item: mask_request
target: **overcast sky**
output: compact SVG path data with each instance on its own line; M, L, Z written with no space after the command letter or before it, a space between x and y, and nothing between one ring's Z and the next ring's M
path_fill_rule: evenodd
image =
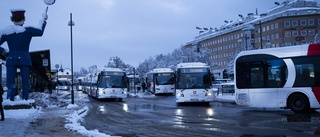
M66 68L71 68L71 55L70 28L68 24L71 12L75 23L73 30L74 71L79 71L81 67L87 68L93 65L98 65L98 67L102 67L108 63L110 57L118 56L126 63L136 67L148 57L157 55L170 53L175 49L186 43L191 41L199 33L195 26L202 27L219 27L224 24L224 20L230 21L239 19L238 14L246 15L249 13L255 13L257 8L260 15L275 6L274 1L266 0L57 0L54 5L49 6L47 26L43 37L39 37L33 38L30 47L30 51L34 51L46 49L50 49L51 55L51 68L55 68L55 64L61 64ZM38 26L41 15L45 10L46 6L42 0L1 0L0 5L0 28L13 24L10 20L11 13L9 9L25 9L26 21L24 26ZM7 48L6 43L1 46Z

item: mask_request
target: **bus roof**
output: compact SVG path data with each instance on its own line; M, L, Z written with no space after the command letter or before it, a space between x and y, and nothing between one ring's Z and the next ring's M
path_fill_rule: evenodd
M152 70L148 73L161 73L170 72L174 72L172 69L168 68L156 68Z
M118 68L104 68L100 71L111 71L124 72L124 71Z
M287 57L301 56L314 55L320 55L320 43L316 44L306 44L294 46L283 47L273 48L263 49L244 51L240 52L237 56L237 58L241 56L249 55L262 54L266 54L275 56L280 58Z
M177 68L184 68L189 67L187 68L194 67L192 68L199 67L208 67L205 63L199 62L190 62L188 63L181 63L177 64Z

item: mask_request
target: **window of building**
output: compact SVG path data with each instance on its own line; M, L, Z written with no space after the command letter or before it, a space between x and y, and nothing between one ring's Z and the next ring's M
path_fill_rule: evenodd
M262 32L265 32L265 27L262 27Z
M289 31L285 31L285 37L291 37L291 32Z
M275 39L275 34L271 34L271 40Z
M270 25L266 26L266 31L269 31L270 30L269 26Z
M318 19L318 25L320 25L320 19Z
M308 30L308 35L311 36L315 35L315 31L313 30Z
M298 41L294 41L293 44L294 45L299 45L299 42Z
M305 30L301 30L301 36L306 36L307 35L307 31Z
M284 45L287 46L291 46L292 45L291 42L285 42Z
M280 38L279 37L279 33L276 33L275 36L276 39Z
M300 20L300 25L302 26L306 26L306 20Z
M314 24L314 19L308 19L308 24L309 26L313 26Z
M275 25L273 24L272 25L271 23L270 28L272 31L275 27Z
M292 36L298 36L299 35L298 31L292 31Z
M278 29L279 27L278 23L275 23L275 29Z
M290 27L290 21L285 21L284 23L284 27Z
M292 26L298 26L298 21L294 20L296 21L292 21Z

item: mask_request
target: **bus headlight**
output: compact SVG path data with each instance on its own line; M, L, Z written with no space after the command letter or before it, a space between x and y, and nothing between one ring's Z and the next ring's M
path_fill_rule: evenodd
M212 93L208 91L207 91L205 95L206 96L212 96Z
M99 92L98 92L100 95L103 94L103 90L99 90Z
M184 94L182 93L177 93L177 96L180 97L184 97Z

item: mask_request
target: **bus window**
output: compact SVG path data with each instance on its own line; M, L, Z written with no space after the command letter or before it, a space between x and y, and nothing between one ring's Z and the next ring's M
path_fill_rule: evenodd
M319 61L319 57L310 57L308 58L304 57L300 57L298 58L294 58L292 59L295 64L296 74L296 78L293 87L307 87L314 86L315 84L315 74L319 75L315 71L315 66L320 66L315 63Z
M268 58L264 58L259 61L251 60L245 61L247 62L237 62L236 67L236 71L237 71L236 75L237 88L274 88L283 87L286 82L287 78L287 68L283 60L281 59Z

